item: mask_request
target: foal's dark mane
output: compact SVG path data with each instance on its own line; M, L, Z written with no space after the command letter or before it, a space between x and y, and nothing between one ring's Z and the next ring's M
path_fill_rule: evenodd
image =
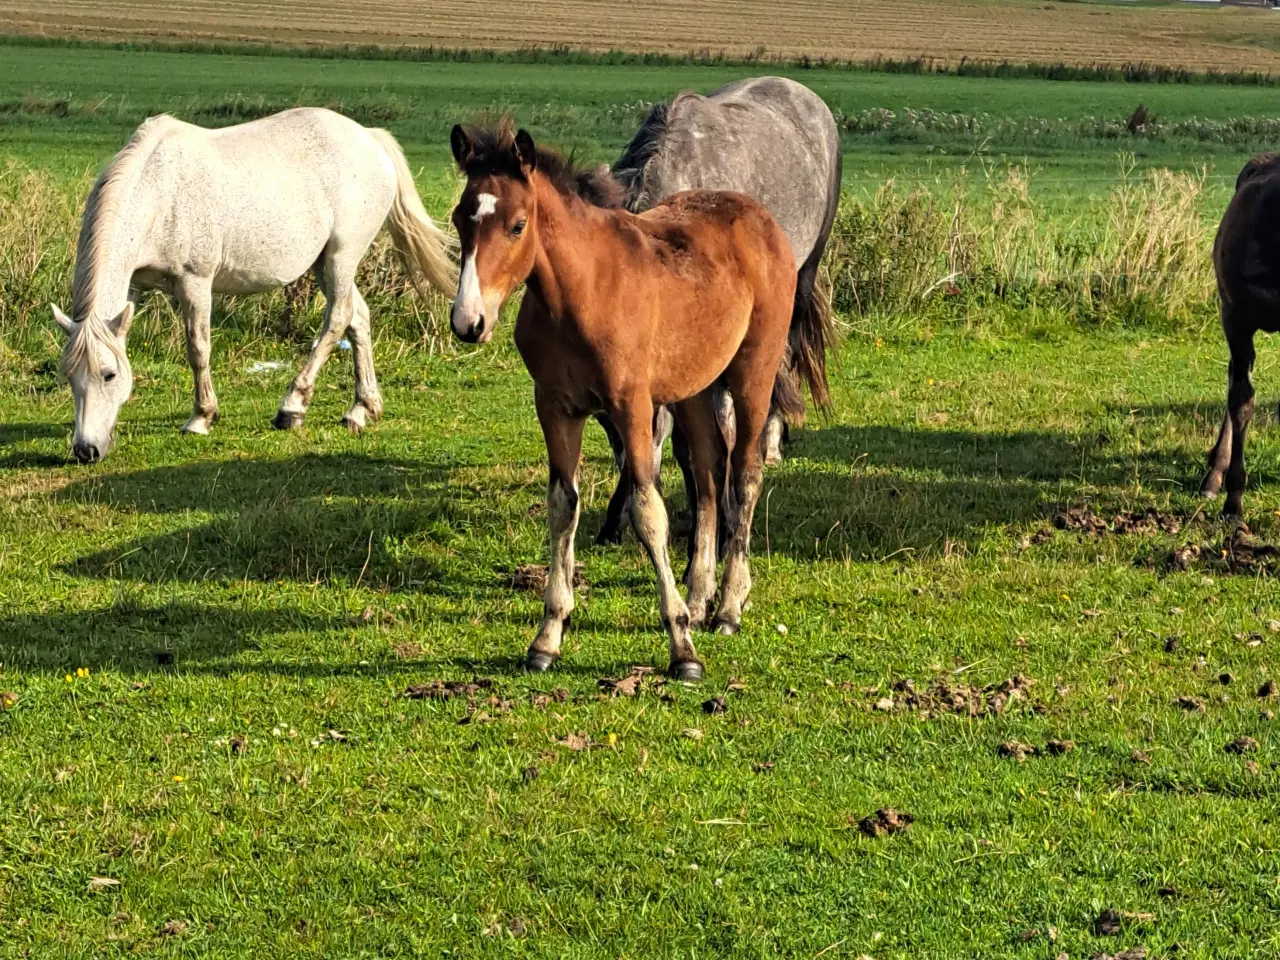
M546 176L560 193L578 197L595 206L612 209L622 208L625 198L625 190L612 175L606 165L591 165L579 162L573 153L566 157L554 149L535 144L536 170ZM523 177L515 143L514 125L509 117L492 124L467 127L474 152L464 171L468 177L495 174Z

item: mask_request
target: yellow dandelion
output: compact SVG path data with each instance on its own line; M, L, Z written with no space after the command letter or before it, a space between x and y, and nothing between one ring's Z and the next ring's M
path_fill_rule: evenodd
M73 679L72 675L68 673L64 677L65 681L69 683L73 681Z
M618 741L618 737L616 733L611 732L607 734L606 743L608 747L614 747Z
M173 782L178 783L182 783L185 778L180 775L173 775Z
M77 677L86 678L90 675L90 671L88 667L79 667L76 672Z

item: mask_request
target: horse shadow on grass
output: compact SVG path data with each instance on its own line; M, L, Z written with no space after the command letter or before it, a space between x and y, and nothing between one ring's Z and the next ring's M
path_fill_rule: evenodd
M45 440L57 437L68 437L69 431L65 425L39 422L19 422L15 423L0 423L0 471L55 467L66 466L70 461L70 447L68 443L65 453L60 456L41 450L31 449L29 443L34 440Z

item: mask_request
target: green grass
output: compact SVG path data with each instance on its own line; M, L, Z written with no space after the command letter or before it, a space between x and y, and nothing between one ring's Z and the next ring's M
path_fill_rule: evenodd
M702 639L706 683L610 700L596 681L666 662L651 569L637 545L591 547L613 480L603 435L588 428L579 549L587 583L557 672L531 679L516 668L540 616L540 598L508 584L516 566L545 561L544 460L528 379L504 329L486 349L429 354L409 341L411 316L374 316L386 419L357 438L337 427L353 386L345 353L329 363L304 430L284 436L268 426L305 342L275 343L244 301L219 315L214 352L222 419L208 439L178 435L190 407L190 378L155 309L135 331L136 398L124 410L117 453L94 468L68 465L71 394L55 380L56 340L24 325L66 267L64 250L27 290L14 273L15 323L0 351L0 957L818 956L911 959L1084 957L1144 944L1152 957L1274 958L1280 894L1280 730L1255 692L1278 672L1280 596L1270 575L1231 569L1215 550L1229 531L1194 493L1225 394L1225 351L1215 330L1090 328L1028 303L965 301L923 318L901 310L861 322L835 364L836 415L798 432L785 464L769 470L756 528L754 604L738 637ZM350 62L25 48L0 52L0 102L35 94L106 103L92 116L0 115L4 154L73 177L107 159L143 113L257 97L405 107L389 125L407 141L437 216L453 188L443 148L446 125L482 107L517 106L542 135L609 158L631 130L635 102L740 75L729 68ZM814 73L811 82L842 111L905 106L1016 117L1126 114L1138 98L1167 116L1266 115L1266 90ZM1280 365L1262 341L1247 520L1266 542L1280 539L1280 451L1272 406ZM1115 181L1116 145L1084 141L1028 151L1044 177L1062 177L1051 215L1071 221ZM875 710L897 681L987 687L1021 674L1035 680L1027 698L992 716ZM953 140L895 144L849 139L849 178L945 176L956 164ZM1156 507L1184 518L1180 533L1039 536L1060 506L1087 503L1102 514ZM1141 144L1141 163L1185 167L1209 157L1234 178L1238 147ZM491 678L474 702L404 699L411 684ZM854 824L883 805L914 815L909 833L870 840ZM1041 746L1069 738L1076 750L1017 763L997 750L1009 739ZM1097 935L1093 922L1106 907L1130 913L1118 938ZM1168 566L1174 548L1202 544L1206 558L1184 573ZM257 359L287 360L289 371L250 374ZM1223 747L1246 735L1261 749L1238 757ZM672 512L684 507L675 472L667 475ZM702 701L724 694L728 713L705 715ZM65 248L68 225L35 225ZM583 752L557 744L573 733L593 741ZM1175 706L1183 695L1205 700L1203 714ZM390 295L374 311L408 310Z
M302 433L280 436L267 426L288 374L248 375L246 354L218 350L223 419L210 439L179 437L189 391L182 368L146 362L114 456L93 469L65 465L70 396L36 368L0 392L0 661L0 688L18 696L0 720L0 956L242 956L595 955L870 955L878 958L1083 956L1142 943L1160 956L1261 957L1276 953L1278 730L1254 692L1274 672L1280 602L1271 579L1207 569L1168 573L1159 560L1182 541L1217 543L1224 530L1202 518L1177 536L1059 534L1023 549L1060 503L1198 513L1194 487L1222 394L1218 342L1072 335L1020 344L956 337L903 345L850 344L839 362L836 418L801 432L785 465L770 471L756 535L754 604L741 636L702 640L709 675L703 686L610 700L597 695L597 679L665 661L650 570L634 542L613 550L590 547L612 481L605 446L593 427L586 457L580 554L588 583L560 669L533 680L515 668L539 616L539 598L505 583L515 565L544 561L543 460L527 379L508 343L446 360L380 348L388 418L358 439L337 429L351 375L335 361ZM1018 673L1035 679L1030 698L998 716L933 718L871 709L897 679L995 684ZM1279 532L1280 456L1266 408L1252 438L1249 519L1265 538ZM411 683L488 677L512 709L463 726L466 704L402 699ZM850 823L887 804L917 817L910 833L871 841ZM997 755L1002 740L1042 743L1073 739L1075 752L1017 763ZM1104 907L1155 915L1114 938L1095 937L1090 924ZM700 710L733 677L745 684L721 717ZM1222 747L1241 734L1260 741L1259 753L1232 757ZM566 689L568 701L536 708L532 693ZM578 754L556 744L573 732L597 744ZM1059 942L1019 940L1025 930L1052 926ZM1264 351L1258 378L1265 393L1278 367ZM1207 699L1203 715L1173 705L1184 694ZM483 931L521 920L524 938ZM89 893L90 877L118 879L120 886Z

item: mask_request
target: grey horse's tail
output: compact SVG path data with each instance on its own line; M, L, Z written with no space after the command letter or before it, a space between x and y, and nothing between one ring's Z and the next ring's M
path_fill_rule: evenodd
M775 401L790 422L802 422L804 417L804 405L796 375L807 384L815 406L823 413L831 412L832 404L826 366L826 355L838 345L838 333L831 307L831 283L822 268L822 261L839 205L842 171L842 158L838 146L835 151L832 175L828 188L827 205L819 234L814 246L798 273L795 304L790 328L787 361L783 367L791 376L780 373L775 391ZM783 394L794 394L798 398L799 414L793 418L777 394L780 389ZM781 385L784 380L791 383Z
M381 129L368 129L396 168L397 192L387 218L386 225L397 248L405 258L418 291L425 296L429 285L447 296L453 296L457 289L457 269L450 254L455 242L428 215L423 205L410 169L400 146L390 133Z

